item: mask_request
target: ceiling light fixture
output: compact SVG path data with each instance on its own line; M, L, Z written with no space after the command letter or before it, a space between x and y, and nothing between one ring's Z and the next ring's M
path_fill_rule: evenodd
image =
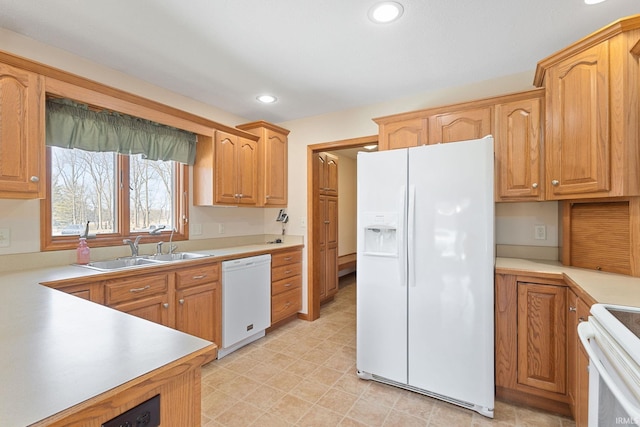
M264 94L256 97L257 100L262 103L267 104L275 103L277 100L277 98L275 96L266 94Z
M606 1L604 0L584 0L585 4L590 5L596 4Z
M404 10L403 6L399 3L392 1L386 1L375 4L369 10L368 15L369 19L375 23L389 23L394 21L398 19L402 16Z

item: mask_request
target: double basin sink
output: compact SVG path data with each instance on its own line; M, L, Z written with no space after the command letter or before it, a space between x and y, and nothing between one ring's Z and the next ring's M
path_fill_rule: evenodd
M188 252L176 252L178 253L149 255L143 255L132 257L123 257L111 260L91 262L81 266L101 271L109 271L125 269L152 264L156 264L201 258L213 256L209 254L205 254Z

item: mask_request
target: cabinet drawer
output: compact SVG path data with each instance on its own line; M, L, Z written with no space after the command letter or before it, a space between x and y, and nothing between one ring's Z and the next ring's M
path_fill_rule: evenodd
M135 300L142 297L165 293L168 291L168 278L167 274L153 274L122 280L109 281L105 283L105 304L110 305L122 302Z
M282 293L273 297L272 298L272 303L271 314L272 324L288 317L298 312L301 308L301 288L296 288Z
M277 281L273 282L272 281L271 292L272 295L277 295L283 292L293 289L297 288L301 288L301 283L302 279L300 275L296 276Z
M293 276L300 275L302 271L302 267L301 263L296 263L298 264L294 264L277 267L272 267L271 278L272 282L278 281Z
M219 280L219 264L211 265L189 268L176 272L176 288L180 289L205 283L215 282Z
M302 251L296 250L297 251L285 252L272 255L271 263L272 267L277 267L289 264L300 263L302 259Z

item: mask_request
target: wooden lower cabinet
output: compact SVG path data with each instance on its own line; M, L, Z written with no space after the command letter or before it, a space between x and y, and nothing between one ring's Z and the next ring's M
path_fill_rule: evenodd
M221 287L219 281L219 263L210 265L186 268L176 273L176 315L175 328L181 331L213 342L219 345L221 344Z
M588 371L589 359L587 354L581 343L577 334L577 328L579 323L588 319L590 309L588 304L571 290L568 291L569 306L568 310L569 316L569 322L567 331L568 345L568 388L569 402L574 419L578 427L586 427L588 423L588 384L589 380Z
M564 415L570 415L569 402L567 391L567 338L566 334L567 316L567 286L560 280L497 274L495 281L495 355L496 397Z
M167 326L171 326L171 320L169 310L170 306L168 292L173 281L169 274L163 273L144 274L118 279L109 280L104 282L105 304L110 307L147 320Z
M272 282L271 287L271 324L273 325L294 315L301 310L302 294L302 252L300 248L299 249L272 254L271 269Z
M166 326L170 326L169 309L170 305L166 294L155 296L140 298L127 302L111 305L108 306L117 310Z

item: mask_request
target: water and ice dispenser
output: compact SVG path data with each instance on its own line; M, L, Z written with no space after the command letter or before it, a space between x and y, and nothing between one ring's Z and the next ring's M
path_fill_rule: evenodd
M364 224L364 255L398 257L398 217L397 213L368 213L364 215L365 226Z

